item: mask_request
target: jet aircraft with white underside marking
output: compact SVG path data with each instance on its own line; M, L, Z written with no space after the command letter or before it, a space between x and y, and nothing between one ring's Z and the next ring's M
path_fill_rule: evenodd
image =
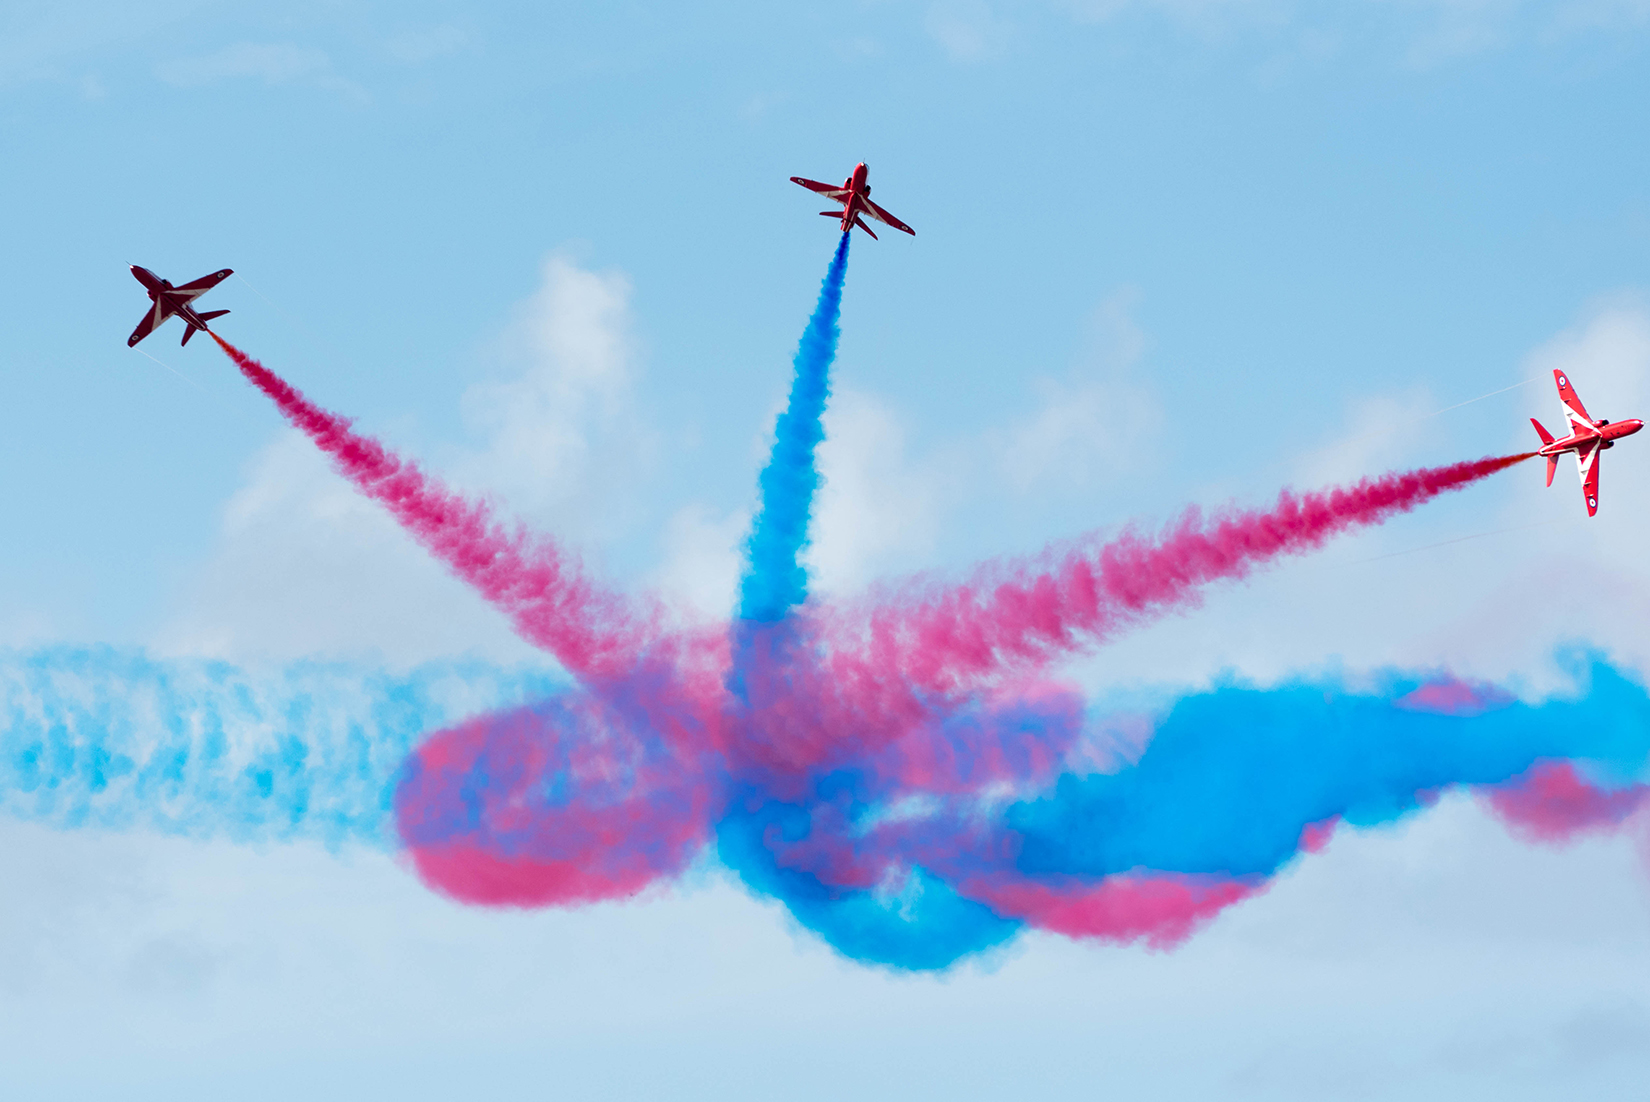
M231 312L227 309L200 313L193 308L193 301L233 273L231 269L224 269L177 287L142 266L131 265L132 275L145 287L153 306L130 335L127 346L133 347L174 314L188 325L181 342L186 345L195 331L208 329L207 322Z
M1536 419L1530 419L1543 444L1538 454L1547 460L1546 483L1550 487L1555 474L1558 456L1568 451L1575 453L1589 517L1595 515L1598 508L1601 452L1614 446L1615 440L1638 432L1643 426L1643 420L1631 419L1614 422L1591 419L1563 370L1554 369L1554 377L1571 433L1557 440Z
M846 233L856 226L874 238L878 237L864 222L862 216L867 215L876 220L914 236L914 230L869 199L871 188L867 182L868 166L862 161L840 187L800 177L790 177L793 182L843 205L842 211L821 211L820 215L840 219L842 233Z

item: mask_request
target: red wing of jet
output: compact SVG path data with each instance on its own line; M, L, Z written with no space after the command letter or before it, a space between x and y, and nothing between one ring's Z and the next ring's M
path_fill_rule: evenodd
M214 287L233 273L231 269L224 269L175 288L172 293L185 296L191 300Z
M1595 431L1593 422L1564 372L1555 368L1554 375L1560 398L1566 408L1566 415L1576 433L1582 435L1594 435Z
M1589 517L1595 515L1598 507L1601 449L1596 442L1589 446L1585 446L1577 451L1576 455L1583 486L1584 495Z
M166 308L162 299L157 299L152 305L151 309L139 323L129 337L128 346L133 347L151 333L160 324L172 315L172 311Z
M896 229L901 230L911 235L915 236L915 231L910 227L867 198L861 198L869 214L874 218Z
M850 190L837 185L828 184L799 177L792 176L791 181L799 185L824 195L838 202L843 202L851 194Z

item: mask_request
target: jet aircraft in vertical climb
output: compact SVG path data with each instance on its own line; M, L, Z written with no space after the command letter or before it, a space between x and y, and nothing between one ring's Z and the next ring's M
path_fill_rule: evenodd
M789 178L795 183L843 205L841 211L821 211L820 215L840 219L842 232L848 233L855 225L874 238L878 237L862 220L865 215L914 236L914 230L869 199L871 188L867 182L868 166L861 161L840 187L796 176Z
M153 306L129 336L128 346L133 347L174 314L188 325L181 342L186 345L195 331L208 329L207 322L229 313L228 309L201 313L197 312L192 305L194 300L234 273L229 269L224 269L177 287L142 266L131 265L132 275L145 287Z

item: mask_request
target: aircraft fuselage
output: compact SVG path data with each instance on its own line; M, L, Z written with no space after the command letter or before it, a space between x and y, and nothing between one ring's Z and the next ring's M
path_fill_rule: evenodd
M843 205L841 211L820 211L820 215L838 219L843 233L847 233L856 226L875 239L876 235L864 220L867 216L914 236L913 229L869 199L868 168L866 163L860 162L840 186L795 176L790 178L793 182Z
M1594 432L1586 434L1575 433L1546 445L1541 448L1538 454L1545 457L1553 457L1569 451L1579 450L1595 445L1607 448L1616 440L1636 433L1644 427L1641 419L1627 419L1614 422L1599 422Z
M857 164L850 176L844 181L843 189L850 194L843 200L844 208L841 215L842 232L848 232L853 226L856 219L862 214L866 213L865 199L868 195L870 188L867 182L868 167L865 162Z
M169 281L140 266L132 265L131 269L135 278L144 286L152 302L161 307L163 315L180 317L192 328L206 329L206 325L190 304L191 297L175 293L176 289Z

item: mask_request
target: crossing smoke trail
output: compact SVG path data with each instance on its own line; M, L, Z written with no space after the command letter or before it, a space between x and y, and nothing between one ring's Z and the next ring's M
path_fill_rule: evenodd
M857 781L827 785L810 805L774 803L723 818L720 852L738 857L739 845L758 845L769 857L741 870L756 887L766 886L846 953L907 968L937 968L1031 927L1076 937L1173 945L1223 907L1253 894L1300 853L1320 848L1341 823L1365 827L1411 814L1453 788L1471 786L1518 837L1550 844L1617 827L1646 805L1650 695L1609 666L1596 662L1575 668L1582 696L1526 705L1480 685L1393 678L1382 692L1351 693L1333 681L1299 682L1268 690L1228 687L1175 700L1155 718L1143 754L1128 762L1145 734L1128 733L1120 759L1096 767L1093 750L1108 739L1095 718L1070 714L1063 775L1022 799L934 797L912 809L908 784L898 809ZM430 726L475 708L529 698L538 714L563 707L558 683L539 672L498 670L474 663L432 665L395 677L335 665L301 664L260 676L214 661L157 660L140 652L62 647L0 655L0 811L62 828L150 829L192 837L394 845L389 809L401 756ZM601 732L564 715L571 747ZM863 807L844 821L844 793L857 786ZM565 883L542 902L578 902ZM636 889L650 879L640 866L626 870ZM1113 716L1114 735L1139 720ZM596 865L562 870L589 880Z
M747 545L748 567L741 584L740 614L732 626L725 712L712 718L701 695L698 720L660 731L635 712L637 696L661 702L682 690L657 663L643 685L609 685L606 692L573 694L544 707L485 717L433 736L410 761L397 805L403 836L426 883L461 900L500 905L540 905L625 897L682 868L706 842L721 787L711 783L740 752L723 740L748 729L775 685L765 672L787 670L801 657L788 613L806 598L806 575L797 558L807 542L812 499L820 480L814 461L836 348L850 236L842 234L798 348L788 405L777 421L772 455L759 480L761 501Z
M582 684L548 701L467 725L434 738L408 765L402 790L420 797L404 801L400 827L420 874L440 891L475 902L526 904L633 894L646 880L679 871L704 841L708 793L705 768L693 761L716 736L720 691L716 656L726 647L699 635L666 632L656 609L640 612L619 596L597 587L556 543L501 524L484 502L466 500L329 411L214 333L213 337L244 375L331 458L337 470L367 496L384 505L408 533L511 619L521 637L553 654ZM541 778L557 778L553 793L574 794L557 808L543 802L551 792L519 788ZM497 813L481 817L478 801Z
M1030 928L1114 942L1174 946L1225 907L1259 892L1300 853L1321 847L1339 824L1369 826L1398 820L1454 789L1478 789L1518 835L1552 842L1615 826L1644 804L1650 741L1650 700L1643 689L1606 665L1581 670L1589 689L1582 698L1529 705L1454 682L1418 683L1395 678L1383 693L1352 693L1333 681L1295 683L1272 689L1229 687L1180 699L1119 748L1096 730L1107 717L1084 713L1075 693L1024 704L1008 715L954 723L926 739L924 769L913 776L908 756L868 753L845 767L817 774L805 797L734 800L719 827L719 852L748 882L785 900L797 917L851 957L907 968L941 968ZM1036 759L998 753L1009 730L1056 757L1051 768ZM1096 766L1094 748L1111 751L1114 761Z
M797 354L791 396L762 479L738 613L720 640L667 628L655 612L595 588L556 545L507 529L225 344L244 373L358 485L573 673L577 683L541 699L440 729L407 758L394 793L395 829L427 884L459 899L487 905L544 906L627 897L674 876L707 846L754 891L781 900L801 923L853 958L905 969L938 969L1030 930L1172 946L1222 909L1259 891L1300 852L1320 846L1340 823L1367 825L1407 815L1451 788L1475 788L1522 835L1549 841L1618 824L1641 806L1650 714L1643 690L1606 665L1593 665L1583 698L1532 705L1456 683L1393 682L1384 693L1352 694L1333 682L1216 690L1132 720L1107 715L1053 675L1062 658L1197 601L1203 588L1405 511L1528 457L1511 456L1385 476L1342 489L1282 496L1269 510L1188 511L1155 537L1134 529L1029 561L989 565L960 587L901 591L885 603L846 613L809 600L803 567L846 263L847 241L840 242ZM1121 750L1105 734L1120 723L1135 733Z

